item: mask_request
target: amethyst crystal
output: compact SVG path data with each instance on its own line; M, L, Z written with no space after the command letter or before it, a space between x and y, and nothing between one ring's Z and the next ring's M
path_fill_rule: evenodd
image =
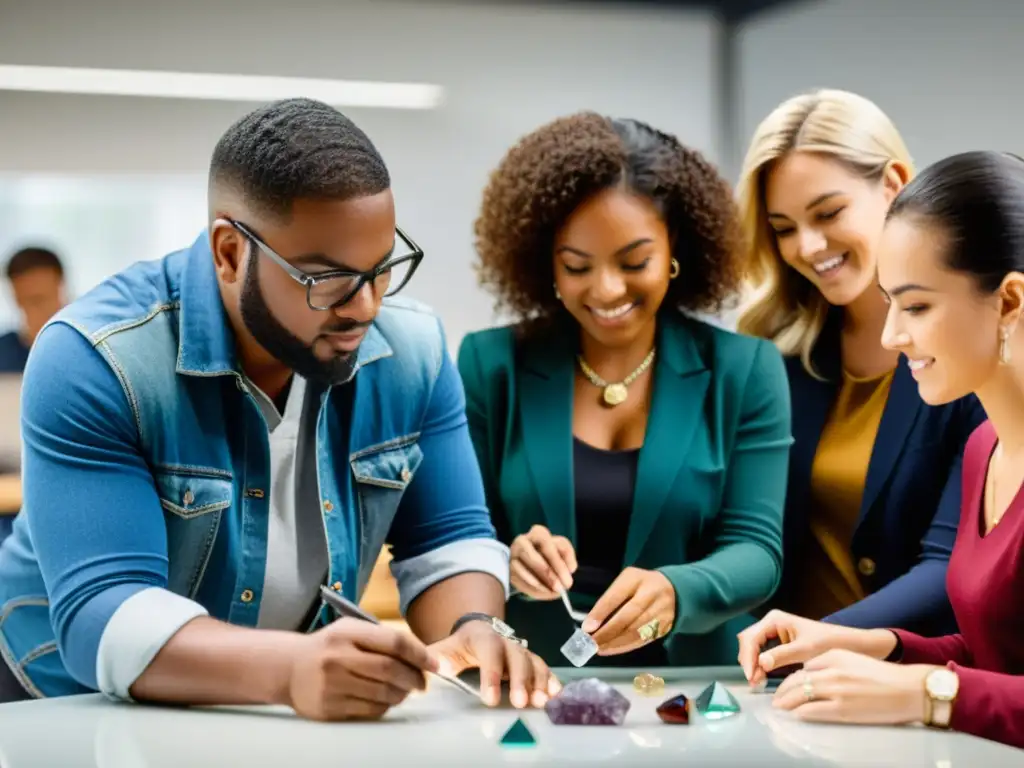
M596 678L588 678L567 683L559 695L546 702L545 709L551 722L557 725L621 725L630 707L630 702L624 695L610 685Z

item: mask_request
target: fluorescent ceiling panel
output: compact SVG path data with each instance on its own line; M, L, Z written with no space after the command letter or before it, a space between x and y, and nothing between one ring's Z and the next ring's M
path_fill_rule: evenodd
M313 98L336 106L405 109L434 109L441 103L443 92L441 86L433 84L335 80L287 77L65 67L0 65L0 90L78 94L230 101L263 102L295 97Z

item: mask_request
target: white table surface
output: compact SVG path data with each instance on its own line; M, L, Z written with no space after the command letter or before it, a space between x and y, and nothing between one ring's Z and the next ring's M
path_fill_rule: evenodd
M553 726L543 710L489 709L444 684L435 682L427 692L413 696L379 722L324 724L300 720L289 710L250 707L186 709L112 703L97 695L0 705L0 767L11 768L201 768L208 766L381 768L396 766L484 766L508 764L546 766L567 764L622 766L656 765L687 766L895 766L902 768L1001 768L1024 764L1024 751L968 736L915 727L826 726L800 723L771 707L771 695L751 693L735 669L650 670L666 678L665 694L648 698L632 691L633 670L594 669L556 671L564 682L576 676L597 676L615 684L633 703L623 726ZM707 683L716 679L725 683L741 703L742 713L722 721L708 721L695 714L689 726L662 724L654 710L661 701L680 692L695 698ZM534 748L508 749L498 744L502 734L522 714L538 741Z

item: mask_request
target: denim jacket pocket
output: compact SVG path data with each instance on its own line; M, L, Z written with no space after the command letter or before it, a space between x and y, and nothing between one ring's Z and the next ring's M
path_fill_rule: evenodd
M360 563L357 589L360 595L369 578L390 529L405 490L412 481L423 459L422 450L412 437L404 441L393 441L354 454L350 460L356 484L356 493L359 505L360 525Z
M411 439L407 442L389 443L362 451L352 456L351 462L356 481L361 485L365 484L394 490L403 491L411 481L423 458L422 451L417 442Z
M231 474L220 470L205 470L188 467L157 466L154 470L155 482L167 528L168 566L168 588L173 592L193 599L203 579L220 525L221 514L232 506L234 490Z
M233 498L233 483L230 475L218 471L194 470L190 468L177 468L157 467L155 471L155 482L161 505L164 510L181 519L189 520L209 513L223 510L231 506Z

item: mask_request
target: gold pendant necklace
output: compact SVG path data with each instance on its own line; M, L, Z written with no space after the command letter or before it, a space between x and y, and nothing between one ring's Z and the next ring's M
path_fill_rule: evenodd
M613 407L623 403L628 397L628 386L647 370L654 360L655 354L653 347L642 363L624 379L620 382L609 383L599 376L585 361L581 355L577 356L581 370L589 381L595 386L603 388L603 400L608 406Z

